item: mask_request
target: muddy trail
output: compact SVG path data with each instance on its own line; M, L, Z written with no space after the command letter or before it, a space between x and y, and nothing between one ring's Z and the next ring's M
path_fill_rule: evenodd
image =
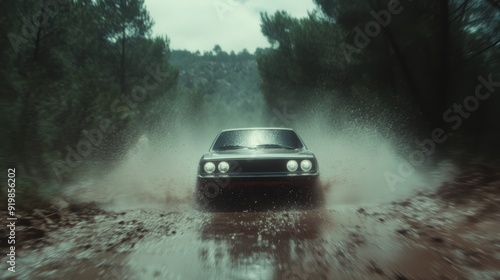
M20 218L18 232L20 246L17 251L16 272L2 271L0 278L5 279L281 279L500 279L500 210L499 178L479 182L473 175L458 178L459 183L447 184L436 193L419 194L401 202L359 205L341 204L309 210L294 210L239 212L224 211L216 212L200 212L188 203L175 209L158 207L137 207L119 210L104 210L91 203L34 211Z

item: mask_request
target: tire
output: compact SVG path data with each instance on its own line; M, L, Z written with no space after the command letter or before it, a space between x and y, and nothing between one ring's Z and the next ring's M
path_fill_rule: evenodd
M221 187L213 183L203 184L199 183L197 187L195 196L196 204L196 208L201 211L206 211L213 210L216 200L219 195L221 191Z

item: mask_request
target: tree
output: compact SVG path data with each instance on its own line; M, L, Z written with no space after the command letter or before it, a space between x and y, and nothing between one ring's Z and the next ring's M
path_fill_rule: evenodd
M213 49L213 52L217 55L222 52L222 47L221 49L220 45L216 44Z
M129 66L127 63L127 43L137 37L144 37L150 34L152 27L154 23L144 5L144 0L98 0L97 7L102 15L99 25L103 28L104 35L111 45L115 46L118 54L118 73L121 93L125 93L129 90L127 86L127 69Z
M61 178L54 171L54 166L65 167L58 169L65 171L97 161L110 163L119 158L128 145L138 134L147 132L149 128L139 124L143 121L150 120L149 109L151 104L175 88L178 72L169 63L169 38L150 38L151 21L142 1L125 0L105 1L84 0L64 1L28 0L16 2L1 2L0 7L8 13L0 15L1 28L7 36L0 38L9 48L0 49L0 85L0 101L6 109L2 111L2 117L11 119L0 131L5 163L15 163L20 175L29 180L33 180L33 187ZM147 99L132 104L127 114L116 112L113 105L116 101L123 102L123 98L137 85L142 85L145 75L156 75L155 83L149 90ZM84 131L94 131L100 128L103 120L112 123L116 129L103 131L102 141L90 149L82 149L81 142L86 139ZM71 168L66 167L68 151L86 154L72 157ZM64 179L71 178L73 174L63 172ZM16 44L12 45L11 38L17 38Z
M261 14L262 21L261 25L262 31L271 45L270 49L256 52L259 65L259 71L263 80L263 90L269 102L273 104L308 98L316 88L330 89L336 84L342 81L337 74L341 72L342 63L338 63L341 54L333 43L339 35L339 31L335 25L321 19L316 13L310 14L306 19L295 19L282 10L273 15Z
M364 104L383 104L409 114L408 126L420 126L422 134L437 127L449 127L450 120L445 120L443 116L455 103L462 104L466 98L475 92L479 74L499 73L500 19L497 1L444 0L435 1L342 0L338 1L314 0L318 8L305 18L296 19L283 12L278 12L271 16L266 14L261 15L261 27L271 46L257 52L260 73L263 80L262 89L270 104L300 103L312 96L319 96L323 102L330 98L347 100L355 111L364 106L360 101L365 100ZM460 136L489 134L488 127L500 128L493 120L500 116L492 106L500 104L497 99L493 98L481 105L481 110L464 120L459 132ZM397 6L389 13L391 3Z

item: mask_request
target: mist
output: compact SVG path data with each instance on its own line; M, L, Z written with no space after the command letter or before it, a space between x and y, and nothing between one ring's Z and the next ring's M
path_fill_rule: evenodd
M377 204L403 200L419 192L434 191L446 181L451 179L454 173L454 166L449 162L435 162L429 159L424 166L415 169L414 173L392 187L384 176L386 172L398 173L398 167L412 148L404 143L411 143L410 134L404 131L391 131L386 127L393 127L391 117L378 107L376 112L365 111L366 114L378 115L378 122L369 121L370 117L354 121L351 113L354 108L343 106L344 110L331 111L327 102L307 106L314 109L295 113L285 107L269 109L260 93L256 92L245 99L235 99L224 95L206 96L199 111L193 112L188 102L177 99L175 105L178 110L166 120L158 120L158 127L165 127L153 137L144 133L125 155L123 161L112 171L101 178L89 179L94 177L91 173L79 180L84 183L68 188L66 193L83 202L96 202L104 208L115 210L150 207L184 211L193 209L194 203L193 197L199 158L207 151L220 130L233 128L287 126L294 128L304 141L307 147L315 153L319 163L321 185L324 191L327 209L342 204L354 205ZM380 120L387 123L384 129L380 126Z

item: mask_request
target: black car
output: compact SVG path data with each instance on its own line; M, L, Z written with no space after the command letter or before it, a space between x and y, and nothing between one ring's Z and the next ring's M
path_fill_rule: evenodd
M293 129L283 128L245 128L225 130L219 133L212 145L208 153L204 154L199 163L196 193L198 205L203 206L223 205L249 203L267 203L271 205L278 205L282 202L291 203L295 205L310 206L316 205L319 201L318 194L319 168L315 155L307 149L304 143Z

